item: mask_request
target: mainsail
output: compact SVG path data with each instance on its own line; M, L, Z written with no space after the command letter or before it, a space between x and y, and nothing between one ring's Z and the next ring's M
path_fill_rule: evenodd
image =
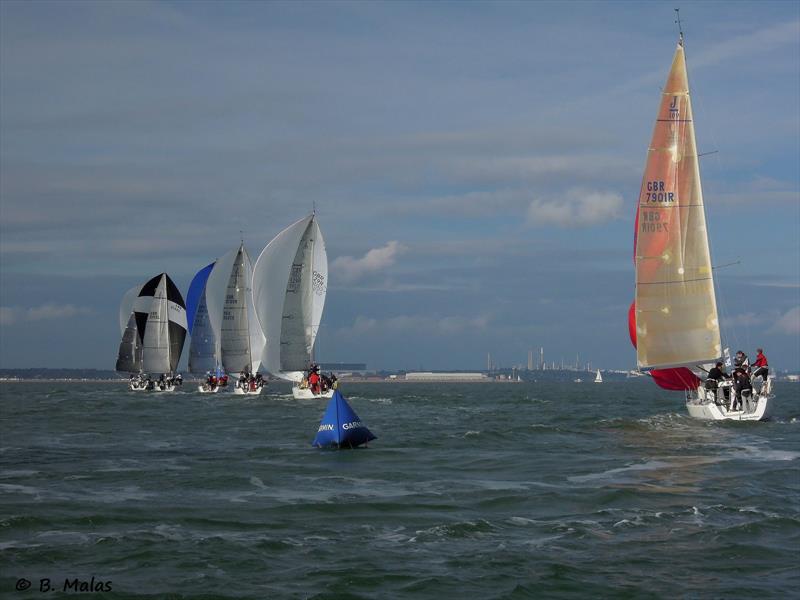
M142 370L149 373L168 373L176 371L182 350L187 330L186 307L180 292L165 272L149 280L142 288L139 294L139 300L150 298L149 312L135 310L135 316L138 330L143 340Z
M261 364L261 350L264 344L264 338L252 300L253 269L249 255L243 245L229 252L216 262L206 284L206 298L209 320L214 331L218 332L217 341L217 351L225 370L230 373L257 372Z
M278 377L299 382L312 359L313 348L321 319L327 290L327 256L323 239L316 217L312 214L296 222L279 233L264 249L256 262L253 275L253 296L256 312L266 339L262 355L262 361L268 371Z
M208 371L216 371L220 365L219 356L217 350L217 336L212 326L208 314L206 298L206 283L215 263L211 263L199 271L192 280L187 295L187 322L191 339L189 350L188 370L193 373L204 373Z
M712 272L684 50L682 41L677 48L663 92L649 150L637 208L635 238L636 289L634 316L638 367L643 368L659 368L692 365L716 360L722 353Z

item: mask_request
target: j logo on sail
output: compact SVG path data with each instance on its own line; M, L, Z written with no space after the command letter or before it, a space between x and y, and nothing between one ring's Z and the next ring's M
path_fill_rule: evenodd
M677 105L678 101L678 96L673 96L672 102L669 106L670 118L673 119L677 119L679 114L679 110Z

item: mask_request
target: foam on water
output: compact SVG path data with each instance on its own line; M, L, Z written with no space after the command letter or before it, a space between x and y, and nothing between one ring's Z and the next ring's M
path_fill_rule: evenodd
M368 450L322 452L309 446L326 403L294 401L287 385L272 385L259 397L208 397L185 390L178 394L134 394L109 384L0 386L4 411L0 515L0 550L8 560L0 586L14 585L12 577L73 576L111 578L118 597L372 597L445 598L457 594L479 598L550 597L789 597L797 590L796 550L800 535L796 472L800 451L800 428L789 404L776 403L776 422L743 426L694 421L681 412L683 399L635 382L591 387L570 385L357 385L342 390L361 418L379 437ZM87 426L87 401L94 417Z

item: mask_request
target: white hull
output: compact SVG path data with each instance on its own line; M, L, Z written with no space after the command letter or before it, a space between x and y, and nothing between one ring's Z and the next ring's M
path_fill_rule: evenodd
M308 388L301 388L295 385L292 389L294 399L329 399L333 397L334 390L330 389L325 392L319 394L315 394Z
M156 392L174 392L177 386L173 385L170 385L160 386L156 383L154 387L151 391Z
M233 392L236 395L259 395L265 387L261 387L257 387L253 390L245 389L238 387L234 387Z
M729 402L725 400L723 390L727 389L732 398L735 393L730 383L720 384L719 389L715 392L701 388L688 393L686 405L690 416L694 418L705 420L759 421L770 419L774 397L772 390L772 378L758 390L754 388L759 384L754 384L753 394L751 396L743 394L742 407L737 406L735 410L729 410L730 406Z
M216 393L220 391L220 387L218 386L211 388L204 384L202 384L197 387L198 392L203 393Z

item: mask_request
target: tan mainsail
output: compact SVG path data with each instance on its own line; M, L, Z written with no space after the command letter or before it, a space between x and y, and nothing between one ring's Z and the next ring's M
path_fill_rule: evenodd
M649 151L638 203L635 234L637 359L639 367L663 367L698 364L716 360L722 353L712 273L684 51L679 43L664 89Z

